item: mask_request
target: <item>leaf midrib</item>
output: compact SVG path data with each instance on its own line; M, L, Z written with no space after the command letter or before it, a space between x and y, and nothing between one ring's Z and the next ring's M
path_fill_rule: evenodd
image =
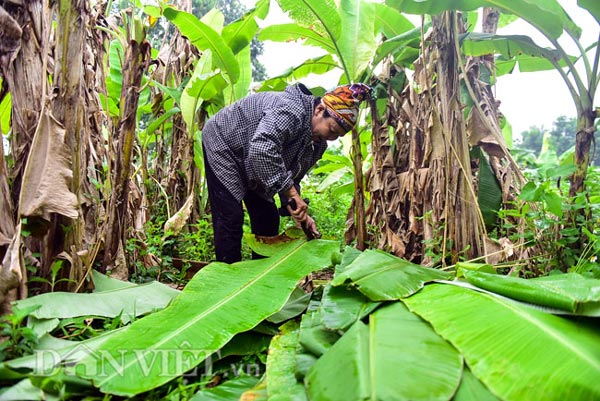
M263 272L231 294L212 306L208 309L195 317L163 339L154 344L153 346L143 351L141 356L145 357L150 351L154 351L167 342L192 326L223 305L229 302L236 297L252 284L256 283L259 280L278 267L296 253L306 242L300 242L287 256L279 260ZM116 370L112 375L108 375L105 380L97 384L99 386L103 385L113 379L118 373ZM124 372L135 363L136 359L133 359L124 365L122 371Z

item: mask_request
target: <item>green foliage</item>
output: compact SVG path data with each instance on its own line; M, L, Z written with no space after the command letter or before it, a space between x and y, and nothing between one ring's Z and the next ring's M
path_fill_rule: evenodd
M175 236L164 237L163 227L165 220L159 218L155 221L149 221L144 228L146 237L144 241L132 239L127 244L128 251L136 255L132 280L136 282L145 282L149 280L165 280L180 284L187 282L186 271L189 266L185 261L203 262L212 260L214 256L213 231L210 216L206 216L195 223L190 224ZM175 268L173 264L173 257L184 260L183 269Z
M12 314L8 314L0 317L0 337L2 340L0 343L0 362L16 358L26 354L31 354L37 342L37 337L31 328L26 326L24 320L35 308L13 308Z
M593 275L597 273L593 257L598 255L597 238L600 234L596 223L600 218L600 198L596 195L600 189L599 172L597 167L589 167L586 183L586 191L573 198L568 198L568 181L563 179L574 171L574 167L569 157L558 159L549 150L536 159L530 158L528 168L525 172L530 181L523 187L518 200L512 206L498 211L502 226L494 233L499 238L504 236L516 243L522 240L529 246L535 245L541 249L540 255L534 260L529 260L529 267L523 271L525 275L536 275L553 270L587 272ZM514 224L513 218L521 219L525 226L518 229ZM587 239L582 243L580 231L587 232Z
M324 239L329 239L339 241L343 240L346 221L346 215L352 200L352 195L347 193L337 193L332 189L319 190L315 182L311 178L302 188L302 196L310 200L309 213L314 219ZM290 220L282 221L282 225L292 224Z

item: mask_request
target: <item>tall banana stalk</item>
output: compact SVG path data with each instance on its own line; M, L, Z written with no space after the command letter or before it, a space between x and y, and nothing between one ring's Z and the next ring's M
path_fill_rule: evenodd
M597 41L587 48L580 41L581 29L576 25L557 0L546 0L542 2L531 0L481 0L475 1L459 0L451 3L428 0L387 0L386 3L395 7L404 12L420 14L435 14L445 10L471 10L480 7L496 7L503 12L513 14L527 21L548 39L553 47L547 48L538 46L527 36L471 35L463 39L462 48L466 55L477 56L494 53L520 64L521 57L536 57L540 60L545 59L545 66L538 62L545 70L549 67L556 69L568 88L577 111L577 131L574 162L576 169L570 177L569 196L573 198L581 194L585 194L585 181L590 159L590 151L595 131L594 123L598 116L598 108L594 107L593 103L600 80L600 48ZM589 12L600 25L600 9L594 0L579 0L578 5ZM570 56L558 41L563 34L567 35L578 48L577 58ZM583 69L576 68L575 60L580 61ZM578 226L577 216L573 216L573 226ZM585 244L585 237L582 231L580 245Z
M116 267L122 267L127 277L128 265L120 266L125 260L124 256L125 245L126 221L129 203L128 198L133 151L137 124L137 111L143 74L147 68L150 61L150 47L145 38L144 28L136 29L139 25L132 22L133 28L131 37L128 29L128 44L123 62L123 83L121 91L120 112L120 118L114 136L114 156L110 159L114 163L111 167L112 173L112 189L107 212L108 216L106 228L104 262L101 270Z

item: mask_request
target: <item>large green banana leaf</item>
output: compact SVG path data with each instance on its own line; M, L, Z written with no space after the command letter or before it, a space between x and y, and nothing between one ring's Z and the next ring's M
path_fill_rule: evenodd
M498 212L502 205L502 189L499 184L495 174L490 165L487 156L479 146L474 146L471 153L472 157L479 159L478 184L478 190L477 194L479 207L487 229L491 232L498 219Z
M336 54L348 81L353 81L359 78L368 67L377 49L375 22L376 13L374 3L363 0L341 0L338 9L332 0L278 0L283 11L288 12L290 16L298 25L288 24L267 29L260 37L276 40L306 39L306 44L315 45L323 48L331 54Z
M444 280L450 278L450 274L442 271L420 266L379 250L367 250L357 257L347 269L335 276L331 283L334 286L340 286L349 283L373 301L397 300L409 296L423 287L426 282L437 280Z
M453 399L453 401L499 401L499 399L488 390L482 382L474 376L468 367L464 367L460 386Z
M228 105L247 96L250 90L250 86L252 82L252 72L251 51L250 46L246 46L236 54L236 58L240 67L240 78L233 85L233 91L226 90L225 93L231 93L230 99L225 98L225 105Z
M337 41L341 33L341 23L340 18L333 0L278 0L279 5L283 11L288 13L291 18L302 26L313 30L320 35L331 38L333 42Z
M584 8L589 11L591 15L595 18L599 25L600 23L600 3L596 0L578 0L577 2L580 7Z
M227 44L232 50L236 54L244 48L249 46L259 27L256 21L256 18L264 19L268 13L269 9L269 0L259 0L253 9L248 12L240 19L224 27L222 35Z
M450 1L428 0L386 0L386 4L396 8L404 13L436 15L443 11L450 10L462 10L469 11L481 7L495 7L507 12L515 15L526 20L548 37L556 40L562 33L564 28L571 31L573 35L578 37L581 31L568 16L557 0L456 0Z
M303 313L307 308L311 299L312 293L306 293L301 286L297 286L292 293L283 308L273 315L266 319L267 321L272 323L279 324L295 317Z
M252 388L246 391L240 396L239 401L268 401L266 380L263 376L259 383Z
M340 337L337 331L328 330L323 324L319 309L315 311L310 311L303 315L299 332L299 343L304 351L308 352L318 357L322 355L336 343Z
M137 285L131 282L115 279L105 275L93 269L91 273L94 286L94 292L101 292L119 289L133 287Z
M324 326L329 330L346 330L359 319L361 319L371 313L380 303L371 301L358 291L342 286L334 287L329 283L324 289L318 311ZM341 263L336 266L336 276L345 270L362 252L354 248L347 246L342 255Z
M380 3L374 3L375 11L375 26L376 32L382 32L387 39L395 37L411 30L416 26L396 9L388 6L388 5Z
M500 398L509 401L521 401L542 400L546 401L583 400L600 400L600 387L597 382L600 377L600 333L582 324L520 305L512 301L460 287L442 284L430 284L414 295L402 300L410 310L427 320L439 334L454 345L464 357L473 374Z
M305 39L307 44L319 47L331 54L335 54L336 50L330 38L319 34L313 30L294 23L289 23L283 24L269 26L262 29L257 38L262 41L269 40L277 42L288 42L292 40Z
M375 34L375 9L373 3L363 0L340 0L339 13L341 20L341 33L338 43L340 60L351 81L357 80L368 67L377 49L377 44Z
M345 330L357 321L371 313L380 303L371 301L358 291L348 288L342 286L338 287L334 287L329 284L324 288L322 299L319 308L323 323L327 329L334 330Z
M287 248L273 257L228 265L216 262L209 265L197 273L168 308L134 322L125 333L112 337L78 365L78 374L85 378L90 378L103 392L130 396L149 390L167 382L199 364L204 359L227 343L235 334L249 330L279 310L286 302L299 280L312 271L328 266L332 255L340 245L334 241L315 240L310 242L300 241L290 242Z
M182 116L188 127L193 127L197 110L204 101L216 101L222 94L228 83L219 71L215 71L212 67L212 52L206 49L203 54L202 58L197 62L191 77L181 94L180 101Z
M297 382L295 375L296 367L296 348L298 344L298 336L299 330L298 323L294 321L290 321L282 326L280 335L273 337L269 350L266 372L267 392L270 401L307 401L306 392L303 385Z
M487 273L476 271L464 271L464 275L470 283L478 287L518 300L559 309L581 315L600 317L600 280L589 278L573 273L528 279Z
M174 298L181 292L158 282L152 282L147 284L88 294L60 292L46 293L15 302L16 306L21 309L38 307L30 315L38 319L67 318L85 316L115 317L120 315L123 322L127 323L136 317L164 308Z
M201 21L192 14L168 7L163 11L164 16L170 21L177 26L181 33L185 36L200 50L204 51L208 49L212 51L214 62L226 75L230 84L234 83L238 80L240 72L240 68L232 50L226 43L224 39L213 29L209 26Z
M326 54L328 55L321 56L304 61L302 64L289 68L276 77L264 81L259 91L283 91L291 81L298 81L310 74L323 74L340 67L338 64L333 58L331 54Z
M459 386L463 362L461 357L455 349L432 330L431 326L407 310L403 303L395 302L380 309L370 316L369 326L357 321L338 342L314 364L306 378L310 401L399 400L449 400Z
M498 54L502 55L504 59L515 59L519 66L519 71L524 72L532 72L555 69L555 65L549 60L553 60L563 67L566 66L566 62L562 59L558 51L554 49L541 47L535 44L530 37L521 35L496 35L481 33L475 33L471 32L464 36L462 43L462 48L465 54L471 56L481 56L487 54ZM577 59L571 55L571 59L574 63Z

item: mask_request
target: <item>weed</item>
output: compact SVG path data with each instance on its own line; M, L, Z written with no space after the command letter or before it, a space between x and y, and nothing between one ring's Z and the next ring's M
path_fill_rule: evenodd
M24 320L35 308L20 309L13 306L13 313L0 317L0 336L3 340L0 344L0 361L10 360L33 352L33 348L37 343L37 338L32 329L24 325Z

